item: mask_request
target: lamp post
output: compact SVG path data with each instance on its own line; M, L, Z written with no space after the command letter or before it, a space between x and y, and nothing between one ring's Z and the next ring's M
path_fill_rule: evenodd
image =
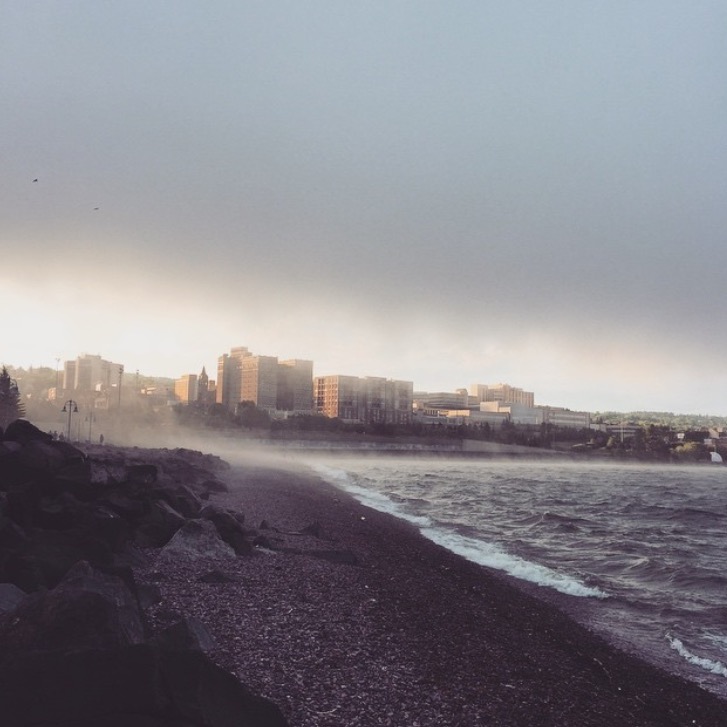
M67 412L68 415L67 420L67 439L70 443L71 439L71 421L73 413L78 413L78 406L74 400L69 400L65 402L62 412Z

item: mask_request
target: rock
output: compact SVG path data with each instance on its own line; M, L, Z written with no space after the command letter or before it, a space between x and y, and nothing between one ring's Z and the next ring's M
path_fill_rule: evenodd
M27 546L29 540L27 535L21 527L8 517L0 514L0 551L9 551L22 549Z
M73 651L85 649L109 649L143 642L144 634L141 616L136 599L121 579L95 571L85 562L70 571L66 580L53 590L29 594L12 612L0 616L0 661L11 661L23 653L34 652Z
M160 487L154 488L154 496L165 501L186 518L198 518L202 505L200 498L189 488L183 485L175 484L171 484Z
M166 650L184 650L191 649L203 652L214 651L218 646L202 622L197 617L187 616L177 623L172 625L150 640L150 643L155 643Z
M24 444L18 454L18 461L24 466L33 471L58 472L66 465L66 459L63 452L59 449L53 446L53 442L42 440L31 440Z
M122 641L126 643L140 643L145 637L135 579L131 568L111 568L108 573L94 568L87 561L80 561L70 569L55 591L61 594L83 590L101 595L118 609L118 618Z
M119 553L131 538L131 528L129 523L111 508L99 503L94 503L85 507L78 513L77 520L78 526L91 536L105 543L113 553Z
M235 550L236 554L241 555L252 553L252 546L247 537L240 520L236 517L234 512L227 510L216 505L207 505L200 511L200 517L204 519L209 520L214 524L221 538Z
M82 530L74 528L66 531L60 531L36 529L25 551L7 559L5 579L29 592L44 588L53 588L61 581L72 566L79 561L86 560L96 567L113 565L113 553L105 542Z
M2 438L6 441L10 441L17 442L24 445L31 441L44 442L49 442L53 439L51 435L42 431L30 422L24 419L17 419L8 425Z
M224 493L229 491L228 486L222 482L216 479L207 479L200 484L200 488L204 490L209 493Z
M162 600L162 596L161 589L155 584L140 584L137 588L137 594L140 606L143 612L144 611L153 605L159 604Z
M22 601L26 597L26 593L12 583L0 583L0 614L14 610Z
M24 727L41 724L45 727L94 727L99 724L120 727L287 727L287 722L277 706L266 699L253 694L232 675L214 664L205 654L194 650L168 650L154 644L142 644L107 650L95 650L70 653L28 654L0 667L0 699L3 727Z
M36 527L59 530L67 530L77 525L79 512L83 506L74 496L67 492L62 492L54 496L41 497L36 506L33 520Z
M126 465L124 481L127 483L140 485L156 483L158 476L158 470L155 465L145 464Z
M311 535L315 537L320 538L323 532L322 526L319 521L315 521L308 525L301 530L301 533L304 534Z
M262 548L268 550L274 550L275 546L271 539L264 535L257 535L253 541L253 546L257 548Z
M208 520L189 520L181 527L160 553L160 559L184 557L194 559L202 557L227 558L234 558L236 554L233 548L222 541L213 523Z
M136 543L143 547L163 547L170 541L175 534L187 521L183 516L164 500L150 501L147 511L137 524L135 536Z

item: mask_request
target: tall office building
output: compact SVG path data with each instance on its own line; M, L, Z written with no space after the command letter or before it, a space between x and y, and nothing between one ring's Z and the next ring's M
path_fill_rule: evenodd
M236 347L231 349L230 354L224 354L218 358L216 397L216 402L221 404L231 411L242 401L242 359L252 355L246 347Z
M277 357L256 355L252 354L247 347L238 347L219 357L216 390L216 401L234 412L242 401L252 402L259 408L267 410L300 413L311 413L313 409L313 361L297 359L278 361Z
M278 362L277 357L267 356L246 356L241 359L241 384L242 390L240 402L253 402L258 408L273 411L277 408Z

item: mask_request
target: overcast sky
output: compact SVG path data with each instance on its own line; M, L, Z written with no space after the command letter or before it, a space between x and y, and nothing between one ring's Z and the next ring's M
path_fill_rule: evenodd
M366 1L0 0L0 364L41 366L92 352L145 374L173 376L215 370L217 356L241 344L260 354L313 359L315 374L375 375L412 380L417 390L446 391L476 383L509 383L535 392L536 402L592 411L646 409L727 415L727 341L724 324L727 243L727 5L724 0L498 1Z

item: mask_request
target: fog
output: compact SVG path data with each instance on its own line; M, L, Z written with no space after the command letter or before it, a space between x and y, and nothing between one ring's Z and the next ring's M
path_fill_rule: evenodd
M723 39L727 10L722 2L645 2L613 6L570 2L478 3L271 3L113 2L100 5L72 0L60 4L27 1L6 7L0 32L0 217L0 309L13 312L4 327L0 360L16 366L43 365L93 352L149 375L174 377L214 369L217 357L237 344L261 354L314 360L316 374L376 375L413 380L417 390L451 390L474 383L506 382L535 392L538 403L595 411L646 409L727 414L726 344L717 329L727 250L723 238L727 220L725 46Z

